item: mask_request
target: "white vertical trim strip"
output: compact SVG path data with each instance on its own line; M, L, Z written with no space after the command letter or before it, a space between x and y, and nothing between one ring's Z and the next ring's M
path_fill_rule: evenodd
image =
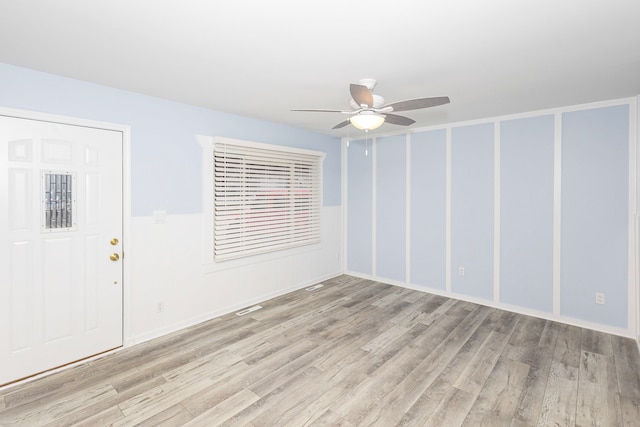
M501 231L500 227L501 223L501 166L500 162L501 158L501 145L500 122L495 120L494 125L494 254L493 252L494 261L493 266L494 270L493 293L493 300L496 304L500 302L500 248Z
M635 337L640 351L640 258L640 206L637 205L640 203L640 171L637 170L640 168L640 133L638 129L640 125L640 110L639 106L640 102L640 95L634 99L634 107L636 111L636 120L634 125L632 128L635 133L636 153L636 163L635 167L636 177L636 182L634 183L636 191L635 207L636 211L636 226L635 230L636 250L634 257L635 263L635 280L634 287L636 294L635 306L636 318L636 332Z
M344 138L341 141L341 185L342 195L341 197L342 207L341 229L342 253L341 267L343 275L347 270L348 254L348 224L347 220L348 216L348 146L349 140Z
M637 181L638 177L637 172L637 128L638 124L637 119L637 103L629 103L629 182L628 186L629 196L629 221L628 278L628 327L633 331L634 336L638 336L638 325L640 321L639 317L637 296L637 262L638 258L637 245L637 190Z
M446 267L446 291L450 293L452 290L452 247L451 230L452 192L452 140L451 127L446 127L446 164L445 168L446 174L446 198L445 202L446 218Z
M405 281L407 284L411 283L411 187L411 134L407 132L405 142L405 177L406 181L405 188L405 225L406 223L405 232Z
M562 179L561 175L562 171L562 113L554 113L554 193L553 216L553 314L560 317L561 309L561 219L561 189Z
M372 186L372 249L371 253L372 259L372 277L377 275L376 263L377 259L377 196L376 192L377 186L377 169L376 164L377 158L376 139L374 136L371 140L371 147L368 151L371 156ZM368 138L367 134L366 138Z

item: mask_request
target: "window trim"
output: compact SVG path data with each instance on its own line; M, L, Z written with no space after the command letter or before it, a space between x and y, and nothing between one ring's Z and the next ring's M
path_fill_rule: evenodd
M294 153L318 156L321 163L319 180L320 190L320 207L321 235L322 227L323 170L322 163L326 155L324 152L286 146L234 139L225 137L196 135L197 140L203 151L202 162L202 168L203 184L202 189L203 211L203 237L202 246L203 259L202 266L205 273L230 269L275 259L282 258L304 253L321 250L322 242L265 253L219 262L214 261L214 167L213 156L216 143L224 143Z

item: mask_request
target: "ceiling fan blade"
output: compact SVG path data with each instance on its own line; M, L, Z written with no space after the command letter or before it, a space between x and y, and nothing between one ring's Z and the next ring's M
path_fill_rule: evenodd
M329 112L340 113L344 113L344 111L339 110L319 109L293 109L289 111L302 112Z
M385 117L385 122L392 124L406 126L410 125L416 122L414 120L404 116L401 116L393 114L385 114L386 118Z
M449 97L440 97L420 98L402 101L397 102L389 104L383 107L392 107L394 111L403 111L419 109L437 106L445 104L450 103Z
M370 90L366 86L357 84L350 84L350 92L352 97L356 103L360 106L365 105L368 107L373 107L373 96Z
M339 123L332 128L333 129L338 129L346 126L350 124L350 121L348 120L342 121L344 122Z

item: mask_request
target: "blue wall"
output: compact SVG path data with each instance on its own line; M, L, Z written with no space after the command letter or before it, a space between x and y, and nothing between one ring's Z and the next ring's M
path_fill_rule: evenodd
M411 150L410 154L411 170L411 232L410 237L411 259L411 282L423 286L444 290L446 275L446 131L444 129L427 132L411 134Z
M548 312L553 310L553 213L554 191L554 115L502 121L500 125L500 190L501 194L500 231L500 300L506 303Z
M520 118L491 119L471 125L457 125L414 133L398 135L374 139L377 155L374 169L360 150L348 149L348 199L347 270L352 273L373 274L376 279L405 283L410 286L518 309L528 313L555 317L576 323L628 329L629 192L630 103L622 101L612 106L573 108L557 113L539 113ZM604 293L606 302L603 306L595 303L595 293ZM410 205L410 223L406 224L406 199ZM377 241L373 242L367 233L376 229ZM554 264L554 248L559 248L558 264ZM465 276L458 275L458 267L465 267ZM369 265L372 257L377 261L375 270ZM451 271L445 270L449 256ZM447 219L447 199L451 204ZM376 202L372 205L371 194L375 194ZM560 211L559 222L553 215ZM556 225L561 232L554 236ZM451 233L447 241L447 225ZM555 176L558 163L560 175Z
M479 297L492 300L493 286L494 209L494 131L492 123L453 128L452 132L451 189L452 198L451 205L451 244L452 292ZM465 276L461 276L457 273L460 266L465 268Z
M622 327L627 326L628 208L628 173L629 107L624 105L612 107L564 113L562 119L562 190L561 311L564 315ZM598 305L594 303L596 291L605 293L606 305Z
M372 154L368 143L364 141L352 141L348 149L348 168L350 176L347 188L347 238L349 242L358 242L347 247L347 269L369 275L372 275L372 234L373 230L372 221Z
M405 281L406 261L406 162L405 135L377 139L376 147L376 242L376 274L381 277L401 281Z
M337 206L341 204L340 185L340 146L339 139L286 126L192 106L8 65L0 63L0 106L116 123L131 126L131 166L132 215L137 216L151 215L153 210L164 209L169 214L198 213L202 211L202 151L195 138L195 134L225 137L318 150L326 153L323 172L324 206Z

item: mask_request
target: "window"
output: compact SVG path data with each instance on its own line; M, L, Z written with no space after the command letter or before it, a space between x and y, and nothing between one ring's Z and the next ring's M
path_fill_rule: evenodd
M75 212L75 195L76 189L75 180L75 174L67 171L63 172L43 171L41 175L42 177L42 189L43 193L42 202L42 232L63 231L68 231L75 230L76 220L74 216Z
M307 150L219 138L213 138L213 258L216 263L320 242L321 186L321 176L323 153Z

